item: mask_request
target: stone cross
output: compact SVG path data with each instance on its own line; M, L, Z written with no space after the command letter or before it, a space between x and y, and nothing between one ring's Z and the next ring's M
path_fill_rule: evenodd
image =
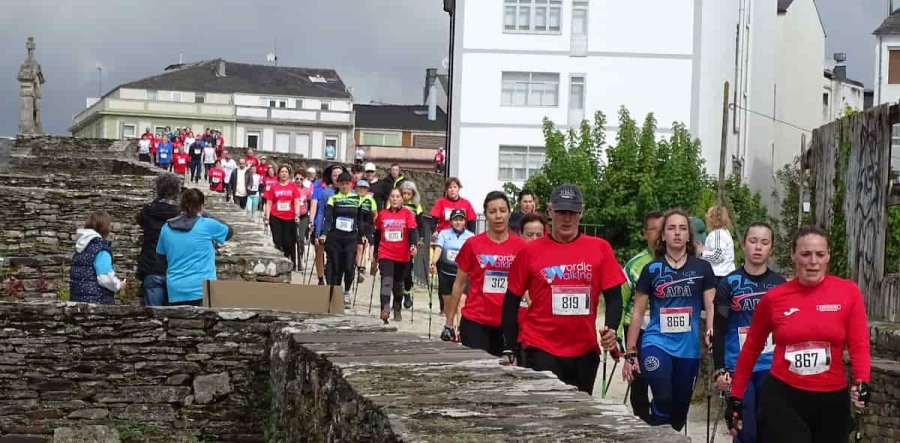
M34 52L36 45L33 37L28 37L26 44L27 57L21 64L16 78L20 84L20 116L18 130L19 135L39 135L43 134L40 115L41 101L41 86L45 81L41 68L34 58Z

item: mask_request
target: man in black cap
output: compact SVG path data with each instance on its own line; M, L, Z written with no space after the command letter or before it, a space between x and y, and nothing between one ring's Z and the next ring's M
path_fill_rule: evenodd
M511 362L540 371L551 371L562 381L591 395L599 366L601 349L597 340L596 319L601 292L606 305L605 327L600 330L603 350L613 350L616 346L616 332L622 313L621 286L626 280L609 243L603 239L580 234L579 226L584 207L582 191L573 184L564 184L552 189L550 204L551 234L530 242L516 257L509 274L508 288L503 302L502 327L506 346L503 353ZM520 335L518 320L518 312L521 299L527 290L531 299ZM515 349L517 343L522 343L518 355Z

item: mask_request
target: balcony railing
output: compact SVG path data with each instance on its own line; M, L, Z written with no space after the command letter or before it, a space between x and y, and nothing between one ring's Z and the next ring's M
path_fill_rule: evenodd
M232 118L234 114L234 107L230 105L160 101L132 100L107 97L81 112L73 117L73 124L77 125L98 112L104 111L125 112L151 115L156 114L178 114L194 116L202 116L212 118Z
M344 125L348 126L352 124L352 112L346 111L315 110L307 109L303 109L243 106L236 106L236 116L240 119L263 120L270 121L308 122Z

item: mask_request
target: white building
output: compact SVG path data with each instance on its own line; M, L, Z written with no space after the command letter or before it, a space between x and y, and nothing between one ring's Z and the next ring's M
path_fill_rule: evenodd
M724 81L731 82L729 102L738 104L738 112L729 114L727 172L738 171L746 179L768 177L757 188L770 195L775 161L774 152L777 136L771 118L760 118L743 108L769 115L781 108L776 102L780 46L798 45L797 51L815 52L814 76L807 87L812 97L819 97L825 39L813 0L786 1L782 0L651 0L633 1L599 0L447 0L444 7L454 14L453 36L450 162L448 170L462 180L464 196L476 200L507 181L521 184L544 163L541 121L546 116L559 126L574 126L600 109L609 117L608 140L615 139L616 112L624 104L638 120L652 111L659 122L658 135L668 136L672 122L684 122L702 143L707 169L715 175L719 165ZM802 39L782 40L783 27L795 10L818 28ZM821 116L821 104L817 101L796 111ZM798 134L792 146L800 147Z
M853 110L860 111L864 109L864 83L846 77L846 65L827 60L823 78L822 113L823 121L827 123L843 117L848 107Z
M875 60L876 66L874 84L874 105L879 105L885 103L897 103L900 99L900 11L893 11L873 33L876 37L876 55Z
M159 133L166 127L189 127L197 134L207 128L221 130L227 146L250 147L263 151L301 154L309 158L323 158L326 145L336 146L336 159L353 160L347 147L353 143L353 124L352 97L336 72L331 69L313 69L236 63L218 59L168 66L163 73L118 86L98 100L88 100L88 107L74 117L70 132L80 137L135 138L146 129Z

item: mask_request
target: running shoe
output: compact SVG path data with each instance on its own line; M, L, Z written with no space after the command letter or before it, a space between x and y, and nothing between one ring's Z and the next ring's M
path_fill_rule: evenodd
M387 311L381 311L380 315L380 319L385 323L383 324L388 324L389 322L390 313Z
M411 293L407 292L404 292L403 299L404 299L403 304L404 308L409 309L411 309L413 305L413 300L411 296Z
M351 302L349 291L344 291L343 294L343 296L345 307L350 306Z
M455 329L445 325L443 330L441 334L441 340L445 341L454 342L457 340L457 337Z
M394 321L402 321L402 310L398 309L394 309L393 313L393 317Z

